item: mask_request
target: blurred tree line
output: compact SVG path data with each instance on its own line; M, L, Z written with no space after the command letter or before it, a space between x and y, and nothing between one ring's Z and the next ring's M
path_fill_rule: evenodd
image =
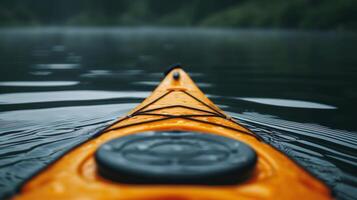
M342 29L353 30L357 29L357 0L188 0L69 0L1 0L0 5L0 25L5 26L58 25L81 26L197 26L207 27L272 28L322 29L327 29L331 30Z

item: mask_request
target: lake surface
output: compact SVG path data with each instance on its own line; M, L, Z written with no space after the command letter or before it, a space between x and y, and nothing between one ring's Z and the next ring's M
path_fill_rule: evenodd
M357 128L356 124L357 98L357 34L350 33L241 30L197 29L122 28L118 29L72 28L53 27L40 29L0 29L0 199L12 194L20 184L38 170L46 166L71 148L85 141L99 130L126 113L148 96L163 77L163 73L170 64L180 62L207 95L225 111L239 120L258 134L268 143L282 151L329 185L338 199L353 199L357 197Z

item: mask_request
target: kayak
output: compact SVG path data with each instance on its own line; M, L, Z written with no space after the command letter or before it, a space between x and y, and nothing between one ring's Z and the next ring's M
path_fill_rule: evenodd
M211 101L205 95L196 85L182 68L176 66L167 72L166 77L148 98L125 116L120 118L91 139L76 147L68 152L56 161L24 183L13 199L134 199L144 200L165 199L210 199L214 200L279 199L333 199L331 192L326 185L306 171L292 160L271 146L267 144L257 135L231 117L226 114Z

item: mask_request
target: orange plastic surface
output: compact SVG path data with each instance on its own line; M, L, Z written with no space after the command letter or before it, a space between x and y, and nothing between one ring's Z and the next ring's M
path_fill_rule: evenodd
M23 199L109 199L126 200L130 199L147 200L159 200L168 199L173 200L204 199L218 200L275 199L300 199L310 200L332 199L329 189L322 183L304 170L287 157L267 144L248 134L242 133L237 130L253 133L245 128L227 119L215 117L190 117L196 119L226 126L232 129L182 118L174 118L137 125L134 125L139 122L163 118L163 116L148 116L141 115L128 118L112 125L109 129L118 128L115 130L109 131L75 148L34 177L23 186L20 192L13 198L18 200ZM248 180L235 185L217 186L191 185L141 185L117 183L106 180L97 174L94 154L99 146L112 139L130 134L152 130L182 130L204 132L225 136L242 141L250 145L257 153L258 158L256 167L252 177ZM182 92L185 91L222 113L224 113L216 106L200 91L187 74L181 69L173 69L153 93L141 104L128 114L132 114L139 109L148 110L170 105L183 105L209 111L213 110ZM179 106L167 109L161 109L150 111L150 113L177 115L192 115L206 113L198 110L194 110ZM173 91L150 106L144 106L160 97L168 91ZM179 73L180 77L177 81L173 77L173 73Z

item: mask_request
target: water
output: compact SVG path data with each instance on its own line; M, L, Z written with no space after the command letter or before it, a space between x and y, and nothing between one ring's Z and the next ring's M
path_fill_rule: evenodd
M329 185L333 190L338 199L352 199L357 197L357 176L355 172L357 164L357 139L355 119L357 96L357 35L350 33L337 33L242 30L130 28L112 29L41 28L36 29L0 29L0 193L2 197L11 194L16 187L36 171L46 166L63 153L91 137L99 130L130 110L144 99L162 79L162 73L170 63L181 62L201 88L216 104L257 133L266 141L285 153Z

